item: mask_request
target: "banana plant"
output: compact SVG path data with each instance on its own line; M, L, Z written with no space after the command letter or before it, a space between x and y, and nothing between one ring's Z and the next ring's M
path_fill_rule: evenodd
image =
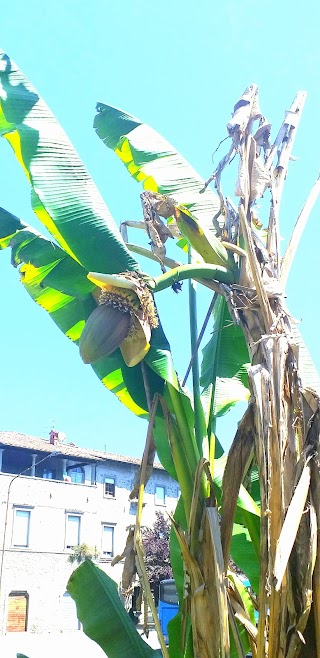
M157 395L162 397L164 408L158 407L154 428L154 437L159 455L165 466L180 482L184 509L182 516L184 526L194 506L193 485L204 446L197 444L194 432L194 413L190 395L182 389L173 365L169 344L162 330L153 299L154 295L171 285L192 276L215 289L221 283L230 284L235 280L237 267L226 248L210 230L210 217L218 211L218 197L210 190L200 197L199 192L205 183L183 158L158 135L145 127L149 152L148 162L152 164L152 139L158 143L158 153L154 159L168 157L165 178L171 180L170 189L162 186L163 166L152 172L153 185L144 185L144 189L167 198L164 192L173 192L175 197L172 209L178 227L180 245L184 246L191 238L199 256L194 263L174 267L156 279L142 273L138 263L123 241L106 206L65 134L48 108L16 65L3 53L1 59L1 134L10 143L30 183L33 211L53 236L51 241L4 209L0 211L0 246L12 248L12 262L19 269L21 282L34 301L44 308L67 337L80 346L80 352L84 361L90 363L105 386L116 394L127 407L138 415L148 418L150 414L150 403ZM140 123L111 107L111 120L107 123L113 132L111 142L116 148L119 135L126 133L119 123L119 115L128 129ZM239 509L248 507L248 514L259 518L259 510L242 490L239 496ZM203 412L202 433L207 445L205 452L209 458L208 446L212 438L211 425ZM216 464L215 488L220 491L224 465ZM201 499L205 497L205 482L202 474ZM180 557L175 559L176 568L181 570ZM143 181L145 176L136 172L137 181ZM105 120L105 112L98 117Z
M81 358L91 365L103 383L134 413L149 420L149 427L137 490L139 495L137 523L132 550L143 585L147 591L140 531L143 492L156 448L166 470L179 482L182 498L172 519L171 558L181 608L169 631L169 650L158 630L163 656L217 658L221 656L244 656L249 647L256 656L301 655L303 632L319 608L316 588L312 614L306 593L317 583L316 532L317 471L312 458L317 435L317 380L312 372L312 387L306 353L281 296L291 261L290 253L280 262L278 209L297 120L290 123L293 114L300 116L304 97L298 95L273 145L270 141L270 125L261 117L256 86L250 87L236 105L227 128L231 147L206 183L171 145L152 129L128 114L99 102L94 124L98 136L113 150L143 189L141 194L143 219L140 223L150 238L151 250L127 242L126 230L120 233L108 209L61 127L31 84L6 54L0 53L0 134L9 142L30 183L33 211L53 236L50 241L7 211L0 210L0 248L11 247L13 264L19 268L20 279L30 296L49 313L58 326L79 348ZM157 294L171 286L177 292L183 279L196 281L214 292L209 315L213 320L213 334L203 352L202 375L197 383L197 362L201 333L197 339L195 297L190 295L193 390L191 395L176 373L168 341L162 329L156 306ZM153 655L128 631L113 584L95 566L80 566L68 584L87 634L95 623L94 639L100 636L101 623L87 606L83 593L89 586L113 601L120 625L131 643L129 656ZM216 418L240 400L250 400L228 455L217 456ZM236 194L240 200L238 208L222 192L221 179L225 166L239 153L240 163ZM255 202L271 189L271 207L268 228L263 230ZM141 254L159 263L162 272L157 278L141 270L134 254ZM188 250L189 263L175 261L167 256L167 237L176 238L183 261ZM250 581L258 599L251 596L231 568L230 556ZM129 651L105 638L102 646L108 655L120 656ZM286 508L292 519L296 506L295 487L298 482L303 502L292 524L286 523ZM256 472L259 476L260 494L254 498L249 493ZM303 544L309 547L296 576L295 567ZM259 600L259 626L255 628L253 608ZM285 534L290 534L290 551L284 551ZM318 635L312 640L320 657ZM208 185L214 179L217 195ZM309 511L302 517L305 501Z

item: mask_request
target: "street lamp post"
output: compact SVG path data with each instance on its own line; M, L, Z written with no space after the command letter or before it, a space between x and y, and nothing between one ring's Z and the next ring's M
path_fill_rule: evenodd
M46 460L58 455L63 454L59 451L53 451L51 453L22 471L13 477L10 482L8 487L6 504L5 517L3 538L2 549L1 553L0 574L0 596L2 591L2 582L4 559L6 538L8 519L9 503L11 488L12 485L15 480L40 464Z

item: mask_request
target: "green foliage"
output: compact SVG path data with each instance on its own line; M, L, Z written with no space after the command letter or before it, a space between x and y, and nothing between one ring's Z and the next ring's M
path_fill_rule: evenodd
M243 573L245 573L251 584L254 591L258 594L259 588L259 568L260 566L258 558L248 530L244 525L234 524L231 548L231 555L237 566Z
M0 134L9 142L31 185L33 210L51 234L54 241L48 240L2 208L0 218L0 248L11 247L13 251L13 263L20 268L21 280L31 297L49 313L55 322L68 338L77 344L86 321L97 303L91 294L95 287L85 278L90 270L115 273L125 270L138 270L139 266L126 247L105 203L78 156L58 122L28 80L7 55L0 51L0 88L3 92L0 102ZM104 385L110 390L132 411L139 416L147 417L148 409L143 379L140 366L130 369L125 365L120 351L116 350L111 356L101 360L93 368ZM153 373L147 368L151 395L163 392L163 382L155 372L157 364L153 364ZM169 350L168 343L160 329L153 338L162 350Z
M192 634L191 623L190 618L188 618L186 636L187 638L185 650L183 653L180 647L181 641L181 634L183 623L182 613L179 611L177 615L168 623L169 647L169 658L193 658L194 656L192 641Z
M84 632L101 647L109 658L157 658L161 658L161 652L153 649L143 641L126 611L119 597L116 583L89 560L85 560L72 574L67 586L68 591L76 603L78 617L83 627Z
M88 270L111 272L118 272L127 269L138 269L138 265L125 246L118 233L117 228L103 199L65 133L50 110L24 75L2 50L0 53L1 73L0 82L3 92L1 99L0 133L11 145L29 180L32 190L32 203L34 211L59 244L63 248Z
M154 523L151 527L144 527L142 530L142 536L145 558L145 564L148 577L152 589L154 590L158 587L161 580L172 578L172 569L170 563L169 538L170 534L170 525L169 520L165 518L162 512L156 511L156 519Z
M219 210L220 204L218 196L208 187L204 194L198 194L204 185L204 181L176 149L152 128L131 115L111 106L100 103L96 106L98 111L94 121L94 127L98 135L109 149L110 147L124 164L130 174L137 182L142 183L144 189L167 195L172 195L178 204L182 204L192 211L201 222L211 224L212 218Z
M72 547L72 553L68 557L68 561L72 564L76 563L81 564L85 560L91 560L96 559L99 555L99 551L98 553L97 547L92 547L84 543L77 546Z
M203 357L200 382L203 388L201 397L203 406L206 412L208 425L210 426L213 418L224 414L239 401L246 401L249 395L248 386L247 367L249 363L249 357L247 348L241 328L235 325L231 319L225 299L221 295L216 301L213 312L213 321L212 336L203 350Z

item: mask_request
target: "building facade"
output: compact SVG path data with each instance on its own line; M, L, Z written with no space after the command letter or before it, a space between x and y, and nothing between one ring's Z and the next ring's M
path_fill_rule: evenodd
M137 503L128 499L141 464L138 459L81 448L69 443L59 442L57 432L51 432L48 440L12 432L0 432L0 633L27 630L33 632L74 630L78 628L74 604L66 591L67 581L75 567L67 560L76 545L86 544L96 549L98 565L119 584L121 580L122 563L111 566L112 559L123 551L126 541L128 527L134 523ZM144 500L143 525L152 525L156 510L171 511L175 508L179 494L178 485L158 463L147 485Z

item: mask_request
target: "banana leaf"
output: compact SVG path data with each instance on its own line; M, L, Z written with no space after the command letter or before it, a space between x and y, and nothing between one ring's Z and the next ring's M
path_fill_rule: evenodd
M299 372L302 382L303 387L313 389L320 397L320 378L308 349L298 329L297 325L293 322L292 327L292 331L293 339L299 349Z
M34 301L45 309L63 333L77 345L85 322L96 306L96 302L91 294L95 287L87 278L87 271L57 244L48 239L4 209L0 209L0 249L12 247L12 264L19 269L21 282ZM140 365L130 369L125 365L120 350L116 350L112 355L103 359L92 367L104 385L115 394L122 403L138 416L147 417L147 403ZM146 365L151 393L163 393L163 380L152 370Z
M74 150L48 108L16 66L3 54L1 58L0 81L3 91L3 99L0 127L1 133L10 143L32 186L32 203L34 211L52 234L54 242L45 241L20 225L16 226L14 236L12 226L3 231L3 246L10 246L14 248L13 263L20 266L23 283L34 301L43 306L66 335L77 343L86 320L95 307L95 302L92 296L93 289L86 280L88 270L116 273L123 270L138 269L138 263L133 260L105 206L101 212L102 200ZM94 369L104 384L110 389L137 415L147 416L148 407L141 367L129 368L124 364L120 351L116 350L112 355L94 365ZM145 360L145 371L151 400L155 393L163 393L164 380L180 391L171 356L169 345L161 326L152 333L150 352ZM192 441L193 425L187 424ZM180 400L179 405L184 409L184 405Z
M247 369L249 362L249 356L246 344L241 328L233 324L225 299L220 296L216 301L213 311L213 329L211 338L203 350L203 356L200 383L203 388L201 398L206 415L208 427L210 426L212 418L223 415L239 401L247 401L249 396Z
M107 147L113 150L124 164L130 174L137 182L142 183L144 189L168 195L172 195L178 204L182 204L188 207L201 223L212 227L212 219L220 209L220 202L216 194L209 188L201 195L200 191L204 185L204 181L183 157L158 132L135 117L109 105L98 102L94 125L97 134Z
M255 590L258 591L259 575L259 557L260 535L260 508L259 506L243 485L241 485L237 501L237 505L231 545L231 557L236 564L247 576ZM214 480L216 496L219 504L221 503L222 480L227 459L227 455L225 454L214 462ZM246 562L246 555L249 557Z
M194 658L192 639L192 633L190 616L188 615L187 623L186 642L186 648L184 654L180 649L181 643L182 617L181 613L183 598L185 593L184 589L185 581L185 570L182 558L181 549L176 533L172 526L170 534L170 561L177 590L179 599L179 613L168 623L169 649L169 654L170 658ZM187 531L187 523L181 497L180 496L174 515L175 522Z
M86 634L101 647L109 658L157 658L161 658L161 651L152 649L140 636L126 611L119 597L116 583L100 569L89 560L85 560L72 574L67 585L67 590L76 603L78 617Z
M178 612L176 616L169 621L167 628L168 628L169 644L169 658L194 658L194 654L193 647L192 636L191 621L188 617L187 623L186 640L186 645L183 653L180 647L181 643L182 630L184 622L182 618L182 613Z
M85 271L99 271L107 273L116 273L126 270L138 270L139 266L127 249L105 203L61 127L47 106L27 79L6 54L0 50L0 133L9 142L31 185L33 210L52 235L56 249L56 242L64 252L64 257L50 272L53 256L43 265L47 270L35 271L26 263L27 274L22 270L25 286L32 298L46 308L60 328L74 340L78 340L86 319L96 305L89 295L83 297L85 284L87 293L91 292L81 275L81 264ZM138 415L147 415L147 404L140 365L130 369L125 366L120 351L116 351L109 359L101 361L93 367L102 382L117 395L119 399ZM150 353L145 363L150 362L149 379L151 397L157 392L163 392L163 380L174 381L175 375L169 345L161 327L153 332ZM65 278L74 286L76 269L65 256L68 255L79 265L80 291L73 288L67 288ZM3 228L2 247L8 246L12 239L18 242L20 238L12 238L11 229ZM29 245L25 252L21 249L20 260L28 256L35 245ZM52 292L57 286L69 292L56 295ZM78 302L78 294L82 295L82 309ZM48 286L43 290L43 278ZM14 231L22 229L18 225ZM61 280L58 285L58 274ZM47 240L46 247L51 244Z
M61 247L88 270L114 273L126 270L138 270L138 265L126 247L103 199L65 133L50 110L24 75L6 54L0 50L0 133L10 144L30 183L32 190L32 204L35 213Z
M251 540L249 532L245 526L240 524L234 524L231 547L231 556L237 566L248 578L254 591L258 594L259 588L259 563L253 543Z

